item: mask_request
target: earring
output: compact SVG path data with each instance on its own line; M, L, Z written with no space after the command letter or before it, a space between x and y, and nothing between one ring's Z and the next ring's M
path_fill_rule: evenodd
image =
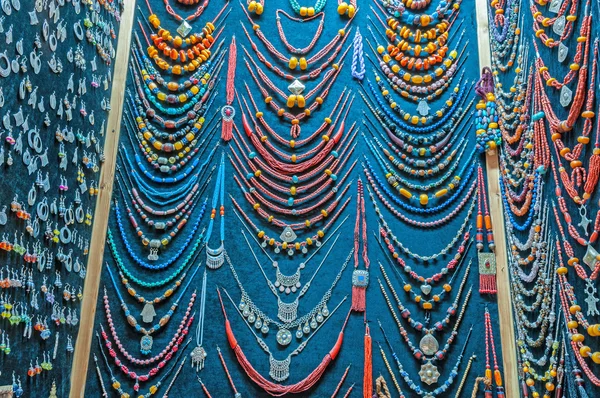
M67 352L72 353L74 350L74 348L72 344L72 339L70 335L67 336L67 341L66 350Z

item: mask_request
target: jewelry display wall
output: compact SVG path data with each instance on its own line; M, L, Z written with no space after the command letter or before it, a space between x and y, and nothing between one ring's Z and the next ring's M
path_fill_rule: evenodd
M104 145L112 84L113 65L123 3L116 1L29 1L1 1L0 28L2 47L0 54L0 112L2 116L0 152L1 188L0 224L1 290L2 319L0 325L1 369L0 384L12 386L15 396L67 396L70 388L71 361L79 327L80 311L100 170L104 161Z
M510 272L512 276L513 297L519 380L525 396L593 396L598 394L598 381L595 375L598 359L595 327L598 298L595 276L599 262L596 232L598 225L597 176L598 146L597 96L598 29L593 19L600 16L597 2L535 2L527 5L516 2L490 2L492 55L503 142L501 166L504 172L501 181L504 197Z
M427 314L423 302L418 304L412 300L416 296L395 272L403 273L401 265L391 262L389 250L378 235L378 220L373 204L375 203L400 243L418 253L417 260L409 255L400 256L426 274L430 271L420 263L419 254L429 255L429 246L422 246L422 237L428 236L434 253L452 241L448 253L432 264L450 264L458 247L466 249L453 268L457 268L450 291L441 295L440 304L430 311L433 324L447 315L445 310L455 302L452 318L461 315L461 305L468 300L465 312L457 327L458 334L449 350L447 361L438 361L439 381L426 388L433 391L451 376L455 380L437 397L455 393L461 383L461 390L470 389L476 377L485 371L485 361L472 358L486 344L486 330L493 330L499 351L498 324L487 322L480 311L468 311L468 308L483 308L487 302L492 320L497 319L493 296L478 293L475 221L478 167L471 167L475 145L474 127L469 112L463 111L460 125L450 134L459 150L443 165L456 174L470 171L469 184L457 184L457 203L463 202L458 216L438 228L411 225L395 218L378 198L372 175L380 173L381 162L385 161L378 143L382 145L384 132L362 98L383 98L376 83L371 61L380 56L372 51L366 39L376 49L376 41L384 42L382 23L375 19L376 3L360 5L322 4L325 22L321 30L317 6L314 11L298 7L297 16L291 13L296 8L279 5L289 16L277 11L279 19L275 18L275 4L252 2L242 8L238 3L208 3L204 12L191 23L192 32L202 30L207 21L214 21L215 87L208 100L206 123L198 133L198 168L206 162L197 192L191 195L198 203L181 235L174 237L165 250L150 251L135 236L135 229L130 226L126 205L150 241L146 222L132 204L137 194L130 188L143 185L144 189L168 191L164 184L146 177L157 174L140 154L137 134L152 123L136 121L135 108L126 103L121 134L121 146L113 201L118 204L122 223L119 223L116 203L109 216L109 242L103 259L107 264L103 270L95 327L101 341L93 340L86 395L99 395L104 387L110 395L163 393L173 379L170 395L183 394L191 385L215 395L233 390L229 378L223 377L224 362L233 383L242 395L267 396L266 392L299 382L302 385L287 391L298 391L308 384L305 377L320 374L316 385L305 392L311 396L329 396L338 389L341 396L354 383L353 392L360 391L369 380L363 380L364 345L371 338L373 374L382 373L390 391L396 388L376 342L379 342L398 384L409 397L414 392L400 375L391 352L396 351L407 376L419 382L421 365L428 365L405 354L404 344L381 290L383 288L395 308L395 300L388 286L387 279L404 305L414 313L415 321ZM188 7L171 1L172 14L159 2L150 2L152 13L145 2L139 2L132 48L138 48L130 58L130 73L127 87L134 101L139 86L160 116L174 105L160 106L157 92L142 72L147 54L146 38L156 46L151 33L161 28L173 31L187 28L174 15L189 16L205 3L194 3ZM415 115L429 107L433 119L437 105L452 110L478 101L472 87L479 78L475 65L475 42L467 40L461 29L474 30L473 8L462 5L449 46L458 51L447 56L457 58L457 75L440 100L422 104L398 99L401 109ZM153 334L150 357L158 355L178 331L188 331L178 350L160 372L146 382L137 376L154 373L162 358L143 364L145 356L139 352L141 334L127 323L134 317L138 325L145 326L142 319L157 313L151 327L169 306L178 301L180 307L162 329ZM319 168L319 162L324 165L318 172L328 177L321 180L324 188L301 191L302 179L283 180L280 185L295 192L280 191L275 195L282 200L267 195L259 189L268 179L261 179L262 174L271 174L259 163L274 165L284 176L290 163L299 163L294 168L299 176L306 160L315 159L314 167ZM127 269L137 279L156 284L166 279L163 276L191 263L182 284L161 304L147 306L135 301L161 295L170 285L150 289L136 285L132 276L126 278L134 290L127 291L118 272ZM357 240L361 260L365 250L363 235L368 240L370 266L362 259L353 273L346 268L356 264L350 250L356 248L349 239L342 239L355 230L358 179L361 179L366 228L361 228ZM228 316L232 331L249 362L265 380L262 389L244 372L227 341L221 305ZM276 37L279 28L283 39L291 45L307 45L297 24L306 24L321 36L311 48L285 50ZM315 371L339 338L340 325L345 322L344 345L323 373ZM303 211L308 205L319 204L307 213L327 220L323 224L318 218L311 222L309 233L284 227L295 222L304 222ZM184 243L212 236L205 250L195 259ZM311 53L331 42L330 51L313 65L308 56L294 55L293 51ZM278 121L278 109L294 108L294 114L304 108L312 109L296 122L285 115ZM317 311L292 329L275 327L281 319L302 318L305 314ZM369 321L369 338L366 338L360 295L367 278L366 319ZM200 218L201 206L206 197L208 209L215 208L215 221L210 228L209 217ZM296 313L292 307L278 304L278 312L273 311L273 293L279 296L278 303L291 302L301 294ZM127 372L137 372L133 378L116 365L106 346L109 339L116 357L122 360ZM297 83L290 77L306 74L325 63L319 74ZM232 91L230 53L236 50L235 91ZM408 330L411 341L423 338L402 318L399 324ZM138 265L175 262L156 272ZM194 323L184 317L194 289L197 297L188 315L194 315ZM304 343L300 357L291 356L292 367L283 358ZM225 204L224 238L217 237L221 230L220 204ZM171 186L192 192L193 183L186 186L186 177ZM114 323L114 335L108 322L105 307L108 302ZM340 161L325 170L333 149ZM126 303L131 319L126 319L119 307L120 300ZM180 54L174 53L164 65L179 63ZM319 83L318 90L329 89L327 94L307 94ZM387 346L377 321L379 320L393 349ZM427 293L433 295L444 289L443 282ZM270 137L253 141L257 130ZM148 60L165 77L169 71ZM283 57L267 49L266 38ZM298 211L280 215L280 210L297 207ZM306 22L293 22L292 18L315 17ZM117 264L111 248L113 246L124 267ZM372 381L374 388L383 388L382 379ZM462 353L462 361L453 376L453 367ZM455 322L452 319L444 334L450 335ZM265 346L276 361L267 361ZM431 378L436 373L431 367L424 370ZM198 228L190 234L186 229L199 223ZM433 196L429 204L444 203ZM418 208L426 205L414 201L410 205ZM137 202L142 212L149 214L140 201ZM257 345L254 333L265 341ZM359 27L363 40L354 37ZM471 239L465 239L465 233L471 228ZM308 149L317 145L314 151L302 156ZM255 240L267 242L263 249ZM253 42L264 57L255 53ZM313 140L301 141L318 132ZM472 368L462 381L465 368ZM321 95L314 109L315 95ZM301 277L287 280L287 274ZM126 240L133 253L127 253ZM142 338L142 349L149 348ZM346 317L351 306L356 310ZM258 173L251 165L260 165ZM271 282L263 282L263 273ZM362 79L362 89L355 79ZM127 354L119 347L115 335ZM157 54L164 59L163 49ZM276 158L270 158L269 153L276 153ZM304 260L306 267L297 267ZM419 222L427 220L413 216Z

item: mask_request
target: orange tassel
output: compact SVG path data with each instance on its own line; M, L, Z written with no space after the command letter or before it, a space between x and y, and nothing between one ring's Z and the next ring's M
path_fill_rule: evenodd
M368 323L366 326L364 341L364 367L363 390L363 398L372 398L373 385L372 372L372 343Z

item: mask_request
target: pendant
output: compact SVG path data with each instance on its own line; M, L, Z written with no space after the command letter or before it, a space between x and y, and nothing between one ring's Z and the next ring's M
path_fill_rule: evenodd
M146 323L151 323L156 315L156 313L154 307L152 303L146 303L141 313L142 321Z
M196 368L196 373L204 368L204 362L207 356L207 354L205 350L202 346L198 346L193 349L193 350L190 355L191 359L191 365Z
M207 246L206 249L207 255L206 266L211 269L215 270L219 268L223 265L224 261L224 253L225 253L223 244L222 243L218 249L212 249Z
M158 253L158 249L154 248L152 248L151 247L150 252L147 257L148 260L151 261L157 261L159 258Z
M274 284L276 288L278 288L280 292L284 292L287 294L294 293L301 287L300 278L300 270L304 268L304 263L301 263L297 271L292 275L285 275L281 273L277 266L276 279Z
M582 227L584 229L586 236L589 236L588 230L589 224L590 224L592 220L588 219L587 216L587 209L585 205L581 205L579 208L579 212L580 214L581 220L578 224L578 226Z
M568 54L568 47L564 44L562 42L559 44L558 51L558 60L561 64L565 60Z
M427 116L429 113L430 108L428 104L425 100L421 100L418 105L417 110L421 116Z
M278 297L278 317L282 322L287 323L293 322L297 317L298 303L298 299L297 299L290 303L286 303L282 301Z
M563 85L560 91L560 104L564 107L568 107L571 103L573 95L573 94L572 90L565 85Z
M430 361L423 365L422 364L419 374L421 381L428 385L430 385L438 382L438 379L440 375L436 367Z
M295 241L297 238L297 236L291 227L287 226L284 230L280 236L281 240L287 243L291 243Z
M590 316L600 315L600 313L597 308L597 304L600 300L595 296L597 292L596 288L590 279L586 279L586 285L585 290L586 294L586 298L585 300L588 306L587 315Z
M300 95L304 92L305 88L305 85L300 82L300 81L296 79L288 86L288 90L293 94L296 95Z
M552 0L549 6L548 11L556 14L557 13L559 12L562 5L562 1L560 0Z
M146 355L150 354L152 348L153 342L153 338L149 335L145 335L141 338L140 343L140 350L142 354Z
M188 22L184 20L181 24L177 29L177 33L184 38L188 36L192 29L192 27Z
M352 276L352 286L359 287L367 288L367 287L369 283L369 272L366 270L354 270Z
M557 17L553 25L553 32L559 36L563 34L565 29L566 19L565 15L560 15L562 16Z
M285 360L281 361L276 359L271 355L269 360L270 364L270 369L269 374L271 378L278 382L285 381L289 376L289 370L291 359L289 355Z
M432 289L432 286L428 284L425 284L420 286L420 289L424 295L429 295Z
M439 348L439 344L436 338L432 335L428 333L420 340L419 345L420 350L422 351L424 355L429 356L433 355L437 352Z
M289 330L285 329L281 329L277 332L276 337L276 339L278 343L282 346L286 346L290 344L292 340L292 334Z
M593 271L594 271L596 266L596 262L600 260L600 255L596 249L590 244L589 245L588 243L586 252L583 258L583 262Z

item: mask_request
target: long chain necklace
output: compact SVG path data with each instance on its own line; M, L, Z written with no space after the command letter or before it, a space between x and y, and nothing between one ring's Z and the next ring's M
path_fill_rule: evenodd
M359 178L357 182L357 193L356 216L354 235L354 270L352 276L352 301L351 310L361 312L366 311L366 292L369 282L369 271L370 261L368 257L368 244L367 227L364 192L362 180ZM363 245L362 259L365 266L364 270L358 270L359 262L360 240L362 239ZM361 234L362 227L362 236Z
M485 338L486 360L486 366L485 377L488 382L484 382L487 388L491 389L493 379L496 385L496 393L501 396L504 395L504 389L502 385L502 380L500 368L499 369L492 327L491 318L488 310L486 306L485 313ZM494 367L493 372L490 364L490 351L492 352ZM491 395L491 391L487 390L486 395L489 391Z
M200 319L197 325L196 330L196 345L190 354L191 362L192 367L196 366L196 372L204 368L204 362L207 357L207 353L203 346L203 337L205 317L206 298L207 288L207 273L205 268L203 275L202 284L201 302L200 305Z
M207 259L206 264L208 268L215 270L221 267L224 262L224 255L225 251L224 244L225 236L224 234L225 222L224 218L225 214L224 199L225 201L225 172L224 155L222 153L211 205L211 217L207 231L205 242L206 242ZM209 248L208 243L211 237L214 223L217 216L217 207L218 201L220 204L219 210L220 222L220 246L216 249Z
M240 311L233 300L229 295L226 290L223 289L218 291L222 310L225 317L225 326L228 339L230 346L234 351L239 363L251 379L267 392L275 393L279 391L284 393L288 392L297 393L302 392L309 388L316 383L323 373L328 365L337 355L343 341L343 331L347 323L350 313L343 324L337 341L335 346L325 357L320 365L308 376L303 380L293 385L287 386L283 386L272 383L266 379L253 368L244 354L235 337L229 322L221 296L221 290L225 293L227 297L255 338L257 342L263 350L269 357L270 370L269 374L271 378L278 382L284 381L289 378L290 370L291 358L301 353L304 349L310 340L320 329L331 316L327 318L319 325L315 329L312 335L305 340L283 360L278 360L274 358L269 348L262 338L260 338L253 328ZM346 299L345 297L331 312L332 316L336 312Z

